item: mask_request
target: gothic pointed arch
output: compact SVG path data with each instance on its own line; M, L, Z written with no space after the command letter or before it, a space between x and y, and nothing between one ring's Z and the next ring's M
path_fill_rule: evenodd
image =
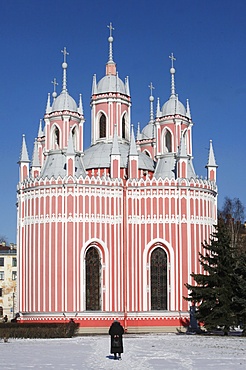
M56 124L54 125L53 126L51 137L51 145L52 149L59 149L61 144L61 135L59 127Z
M149 157L152 158L150 152L146 149L142 152L145 154Z
M72 129L72 137L73 141L74 149L77 149L78 137L78 131L76 126L75 125Z
M122 138L125 139L126 137L126 114L124 114L122 118Z
M101 261L98 249L94 246L92 246L87 249L85 257L85 261L86 283L86 310L91 311L97 311L101 310Z
M173 146L172 139L172 132L171 134L170 130L166 129L164 133L163 140L163 150L164 148L163 152L172 152L172 144Z
M100 114L99 123L99 138L106 138L107 132L107 128L106 115L103 113Z
M160 247L158 247L153 250L151 254L150 265L150 273L151 295L151 310L167 310L167 255L164 249Z

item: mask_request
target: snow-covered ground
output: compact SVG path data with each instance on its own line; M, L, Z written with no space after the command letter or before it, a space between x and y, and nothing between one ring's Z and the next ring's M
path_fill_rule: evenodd
M122 361L114 360L112 355L109 352L109 336L106 335L77 337L69 339L29 339L9 339L8 343L0 342L0 369L57 369L61 370L66 369L108 369L125 369L129 370L134 369L141 369L145 370L150 369L192 369L196 370L201 369L221 369L225 370L230 369L236 370L241 369L246 369L246 338L240 337L214 337L190 335L162 334L142 335L131 335L129 334L124 336L124 352L122 356Z

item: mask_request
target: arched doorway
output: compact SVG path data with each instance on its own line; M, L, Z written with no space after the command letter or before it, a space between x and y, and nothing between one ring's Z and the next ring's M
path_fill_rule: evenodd
M86 310L96 311L101 310L101 291L100 287L101 275L101 265L100 258L98 250L94 247L90 247L87 251L85 259L86 275Z
M162 248L158 247L153 250L151 257L151 296L151 310L167 310L167 256L165 251Z

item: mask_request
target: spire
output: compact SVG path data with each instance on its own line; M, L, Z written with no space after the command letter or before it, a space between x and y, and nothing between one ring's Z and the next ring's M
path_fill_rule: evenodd
M155 89L152 83L152 81L148 87L150 88L150 95L149 99L150 103L150 121L148 122L154 122L154 113L153 106L154 98L152 93L153 91L153 89Z
M157 99L157 106L156 113L156 117L161 117L160 101L160 100L159 96Z
M109 28L110 32L110 36L108 37L109 47L109 54L108 61L106 65L106 75L116 75L116 65L113 60L113 39L112 32L114 29L111 22L110 21L110 25L106 26Z
M96 74L93 75L92 91L92 95L97 94L97 85L96 78Z
M206 166L205 166L207 169L207 177L210 181L215 182L216 182L217 170L215 169L219 166L216 163L213 149L212 140L210 140L210 146L209 151L208 162Z
M129 83L129 79L128 75L125 79L125 87L126 95L130 96L130 90Z
M138 122L137 131L137 140L141 140L141 135L140 126L140 122Z
M38 134L38 138L44 137L43 136L42 123L42 119L40 119L39 127Z
M113 143L112 150L111 154L114 155L120 155L118 140L117 135L117 128L116 124L114 130Z
M22 146L20 158L20 161L18 162L30 162L27 150L25 138L25 136L23 133Z
M187 99L186 114L189 119L191 119L191 115L189 103L189 99Z
M135 139L133 127L133 126L132 124L131 137L130 142L130 146L129 155L131 155L138 156L138 155Z
M62 52L64 56L64 60L62 64L63 72L63 85L62 92L66 92L67 90L67 83L66 79L67 81L66 71L68 64L67 66L66 60L66 56L69 55L69 54L66 49L66 48L65 46L63 50L60 51Z
M46 107L46 113L50 113L51 111L50 97L50 93L48 93L48 95Z
M78 114L79 112L82 116L83 114L83 109L82 98L82 94L80 94L79 97L79 101Z
M169 57L171 60L171 66L170 70L171 76L171 96L175 96L175 81L174 77L175 73L174 62L176 59L173 54L172 52L170 57L169 55Z
M110 25L106 26L108 27L110 31L110 35L108 39L109 45L109 56L108 63L114 63L113 60L113 39L112 32L114 29L111 22L110 21Z
M32 161L32 167L41 167L40 164L38 152L38 148L37 139L35 139L33 152Z
M209 153L208 162L206 166L206 168L211 167L216 167L217 169L218 165L216 163L216 162L213 149L212 140L210 140L210 144Z

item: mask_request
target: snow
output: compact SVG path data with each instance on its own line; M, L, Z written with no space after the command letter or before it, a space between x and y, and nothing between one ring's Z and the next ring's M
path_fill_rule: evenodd
M122 361L114 360L112 355L109 352L109 336L105 335L76 337L69 339L11 339L6 343L0 340L0 363L1 369L57 369L61 370L66 369L98 369L116 370L125 369L139 369L143 370L152 369L163 369L167 370L172 369L178 370L179 369L221 369L225 370L230 369L246 369L246 338L240 337L216 337L192 335L160 334L140 335L124 334L124 352L122 356Z

